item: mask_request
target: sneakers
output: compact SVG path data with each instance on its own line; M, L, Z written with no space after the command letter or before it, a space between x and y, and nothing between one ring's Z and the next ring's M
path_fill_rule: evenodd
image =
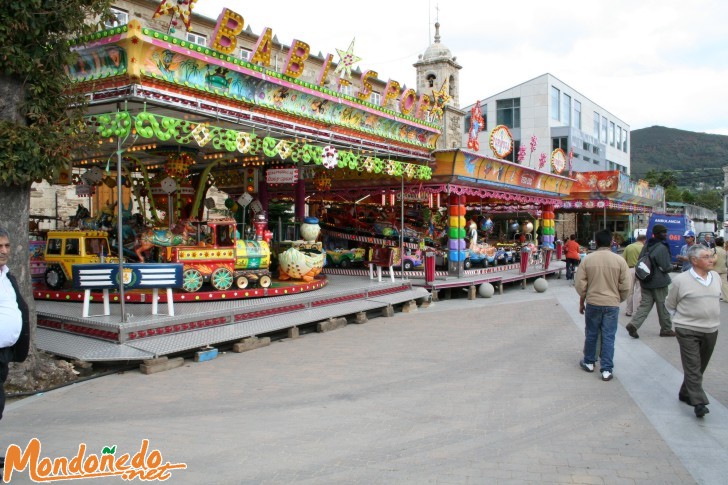
M585 363L582 359L579 364L580 367L585 371L590 373L594 372L594 364L592 363Z
M659 335L661 337L675 337L676 335L675 331L673 330L662 330L661 328Z
M613 373L610 371L606 370L602 370L601 372L602 380L604 381L608 381L612 380L613 376Z
M637 329L633 324L629 323L625 327L631 337L636 339L640 338L637 332Z
M703 417L710 412L706 405L702 404L699 404L695 406L694 410L696 417L701 418Z

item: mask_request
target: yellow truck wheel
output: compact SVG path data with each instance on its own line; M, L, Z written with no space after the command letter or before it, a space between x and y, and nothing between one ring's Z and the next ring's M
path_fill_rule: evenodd
M62 269L58 266L55 265L50 267L45 271L44 278L46 285L52 289L60 289L65 285L66 279L65 275Z

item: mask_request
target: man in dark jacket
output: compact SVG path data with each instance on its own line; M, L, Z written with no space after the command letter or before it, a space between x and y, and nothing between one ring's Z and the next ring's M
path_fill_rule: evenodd
M5 396L3 386L8 376L8 363L13 362L21 362L26 359L29 349L29 312L28 307L21 295L18 284L13 275L9 273L8 262L11 250L9 235L6 229L0 226L0 420L5 406ZM4 457L0 457L0 468L4 468Z
M647 251L650 255L652 263L652 276L647 280L641 280L642 296L640 304L631 321L625 328L632 338L639 338L638 331L650 312L654 303L657 309L660 328L660 336L667 337L672 337L676 335L672 328L672 323L670 315L666 308L665 303L668 292L668 287L671 281L669 274L672 264L670 250L666 241L668 233L667 228L663 225L658 224L653 227L652 235L640 254L640 259Z

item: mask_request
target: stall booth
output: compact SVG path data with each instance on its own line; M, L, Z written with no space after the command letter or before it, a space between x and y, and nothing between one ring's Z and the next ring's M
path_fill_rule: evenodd
M664 204L664 189L659 186L651 186L645 181L633 182L627 175L617 171L598 171L575 173L575 180L570 193L563 201L562 210L563 217L558 220L556 226L566 238L570 233L577 234L577 241L585 247L594 246L594 235L598 230L605 229L612 231L618 246L631 242L634 237L634 229L647 226L642 224L651 212L660 211Z
M511 262L520 259L523 247L527 245L532 256L539 254L542 248L553 250L555 241L554 218L562 203L562 198L569 194L573 180L567 177L537 170L504 160L486 157L466 150L435 151L436 164L431 182L424 190L442 200L449 201L447 225L448 237L449 274L460 274L485 253L487 262L491 246L499 253L512 252ZM453 206L457 206L458 217L454 217Z
M353 252L369 245L389 242L394 246L400 246L404 255L403 269L416 271L397 275L418 278L424 277L423 253L435 252L439 275L458 278L480 273L511 270L520 262L522 249L526 246L533 257L540 258L542 248L555 249L554 213L562 206L562 198L568 195L574 180L567 177L536 170L514 163L487 157L462 149L433 151L432 176L428 181L385 179L373 180L365 174L354 172L337 174L323 180L318 176L312 178L307 189L311 209L325 222L324 232L332 264L325 270L330 273L357 274Z

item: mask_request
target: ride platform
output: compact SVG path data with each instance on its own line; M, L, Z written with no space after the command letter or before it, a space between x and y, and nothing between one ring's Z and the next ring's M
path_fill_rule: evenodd
M111 315L82 317L82 302L73 300L59 301L44 298L36 300L37 322L36 344L39 349L64 357L92 362L139 361L198 350L217 345L230 344L247 338L323 321L328 319L384 309L396 304L429 299L427 289L414 287L410 281L378 282L367 277L333 276L326 277L326 284L315 292L298 291L285 294L271 295L267 298L217 299L175 302L175 315L152 315L152 304L125 304L126 318L120 314L120 305L111 305ZM90 314L101 313L102 303L91 303Z

